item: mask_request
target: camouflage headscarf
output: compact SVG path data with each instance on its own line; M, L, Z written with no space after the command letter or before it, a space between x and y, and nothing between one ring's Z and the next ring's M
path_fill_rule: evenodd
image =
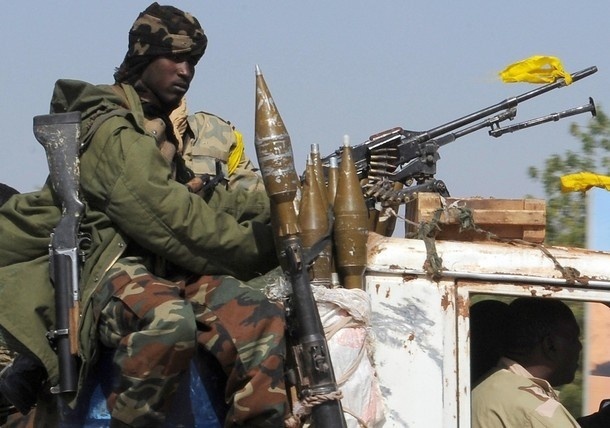
M189 54L196 64L202 56L207 46L207 38L198 20L190 14L172 6L162 6L155 2L143 11L135 21L129 33L129 41L128 50L122 63L114 75L116 83L133 83L150 61L159 56Z

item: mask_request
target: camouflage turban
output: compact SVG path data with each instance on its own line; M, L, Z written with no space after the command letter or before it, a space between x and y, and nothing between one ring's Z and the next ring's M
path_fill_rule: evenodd
M172 6L162 6L155 2L142 12L135 21L129 33L129 41L128 50L122 63L115 74L115 81L132 83L151 60L159 56L188 54L196 63L202 57L207 46L207 38L198 20L190 14Z

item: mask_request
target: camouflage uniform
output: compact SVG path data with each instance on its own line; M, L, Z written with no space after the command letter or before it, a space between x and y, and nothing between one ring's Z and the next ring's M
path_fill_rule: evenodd
M284 418L286 398L283 380L284 341L283 336L284 325L283 312L279 306L269 302L259 289L252 288L230 276L189 276L187 271L171 264L172 281L150 274L146 259L126 257L119 260L101 281L111 299L102 298L107 304L100 308L99 332L102 343L116 349L114 360L119 372L114 389L108 401L113 417L132 426L154 426L162 422L171 402L170 398L176 390L179 377L187 368L197 344L207 349L218 359L228 378L226 393L227 402L231 404L225 426L280 426ZM204 135L206 143L219 143L235 150L235 133L232 127L214 116L198 114L189 119L189 129L195 132L186 133L188 153L186 165L196 174L214 173L201 165L197 150L202 144ZM157 145L172 169L174 177L180 174L175 162L180 153L181 140L171 131L167 118L147 118L144 127L155 136ZM138 34L140 26L153 25L145 12L136 22L130 34ZM168 276L166 261L155 257L155 272ZM136 47L133 55L141 56Z
M168 410L182 374L195 354L197 345L208 351L219 361L227 376L226 401L231 404L225 426L279 426L284 418L286 398L283 374L283 362L285 353L283 312L280 306L270 303L259 288L254 288L230 276L201 276L193 275L159 257L146 256L122 257L101 281L103 288L94 302L108 302L94 307L94 312L99 314L99 330L101 343L115 350L116 381L107 402L113 417L132 426L150 427L160 424ZM158 118L146 118L144 122L145 129L154 136L156 144L175 175L175 160L180 144L173 140L165 122ZM131 246L125 254L141 252ZM227 130L216 123L214 130ZM205 135L212 140L213 134L209 132ZM196 171L205 172L204 165ZM210 141L229 141L218 138Z
M474 388L472 394L472 427L477 428L502 427L530 427L543 428L560 427L564 428L580 426L568 411L560 402L556 392L546 380L534 377L526 369L516 362L506 358L501 358L495 371Z
M114 360L120 374L115 381L116 386L108 400L113 416L133 426L156 426L172 404L168 398L175 392L180 375L185 369L185 365L196 352L195 344L210 352L219 362L227 377L226 398L231 404L224 426L244 426L277 427L283 424L286 398L283 371L283 363L285 356L283 309L268 300L257 286L239 281L229 276L191 276L179 281L169 281L154 276L135 258L122 258L109 272L103 281L105 295L101 300L116 301L100 308L100 337L103 344L116 350Z
M182 155L186 165L195 175L215 176L219 167L224 176L227 188L243 188L250 191L265 191L264 183L258 169L254 165L245 152L242 134L229 122L213 114L201 111L189 115L186 106L186 99L183 98L181 106L174 110L170 116L176 135L179 141L179 151Z

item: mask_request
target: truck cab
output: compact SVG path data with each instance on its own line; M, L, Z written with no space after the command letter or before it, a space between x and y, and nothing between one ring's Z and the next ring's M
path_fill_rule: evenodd
M469 242L437 240L432 243L419 240L374 235L369 238L366 286L372 305L372 328L375 339L375 365L386 407L386 427L470 427L471 364L470 309L474 301L489 298L503 299L521 296L534 296L578 302L592 302L604 314L610 304L610 253L571 248L551 247L523 241L499 242ZM593 340L588 337L594 327L592 318L586 316L583 376L587 387L595 383L586 364ZM587 390L585 394L593 402L593 393Z

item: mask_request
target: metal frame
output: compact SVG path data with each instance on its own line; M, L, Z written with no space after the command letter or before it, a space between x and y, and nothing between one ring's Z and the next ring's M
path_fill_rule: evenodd
M587 288L580 286L574 286L552 287L529 283L499 282L477 282L465 280L457 280L455 287L455 300L469 307L472 296L484 294L494 296L511 296L515 297L536 295L542 297L558 299L567 301L596 302L610 303L610 293L604 289ZM462 311L456 311L456 332L457 344L466 344L457 348L458 371L457 369L458 413L459 427L471 427L470 412L470 395L471 391L470 378L470 318Z

